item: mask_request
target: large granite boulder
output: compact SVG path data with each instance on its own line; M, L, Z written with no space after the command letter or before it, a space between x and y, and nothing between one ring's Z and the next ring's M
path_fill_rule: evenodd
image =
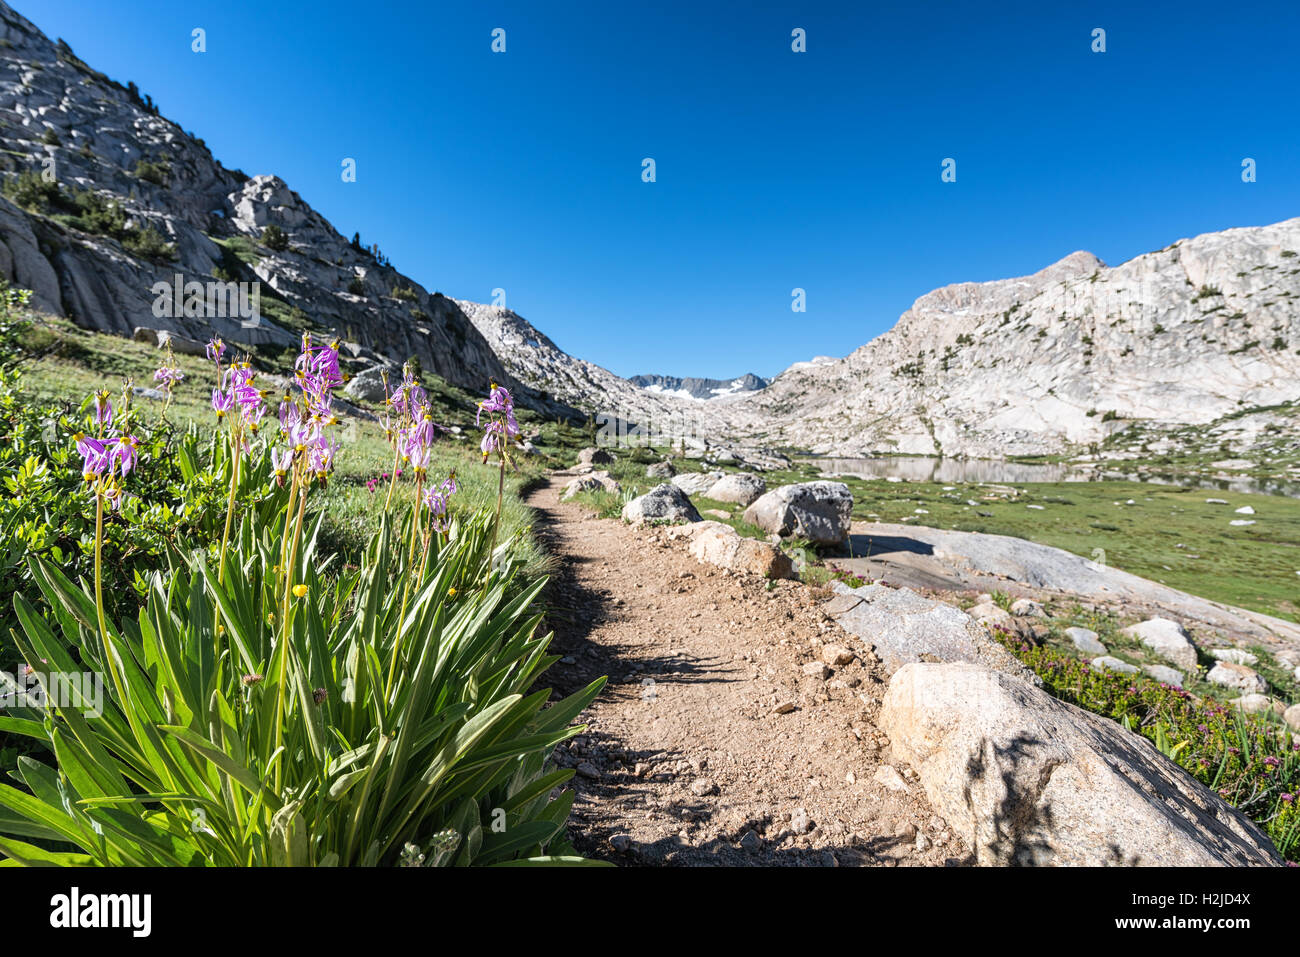
M386 391L383 379L384 368L380 366L374 366L358 373L347 382L343 389L344 393L355 399L372 402L383 402L386 397Z
M678 487L670 483L664 483L627 503L622 512L622 518L635 524L650 521L681 522L698 522L702 519L687 495Z
M762 477L749 473L734 473L725 476L712 485L705 493L706 497L717 501L728 502L748 506L766 492L766 482Z
M916 771L932 806L972 849L977 863L987 865L1141 865L1146 866L1277 865L1282 862L1266 836L1249 820L1158 752L1148 741L1115 722L1071 706L1014 677L970 664L912 663L895 673L882 703L881 726L890 739L895 760L907 762Z
M711 471L709 472L692 472L676 474L672 479L672 483L688 495L694 495L704 493L723 477L723 473L719 471Z
M1194 672L1197 664L1197 656L1196 649L1182 625L1175 621L1161 617L1154 617L1124 629L1123 633L1140 640L1141 644L1186 672Z
M984 625L951 604L926 598L909 589L872 584L853 589L837 581L833 586L836 595L822 604L822 610L836 620L844 630L856 636L879 656L886 670L891 673L907 663L920 661L975 662L1028 677L1029 673L1012 654L992 638Z
M843 482L817 481L783 486L762 495L745 510L744 519L767 532L785 537L805 538L815 545L838 545L848 541L853 501L852 494Z
M750 574L772 579L796 577L791 559L773 544L744 537L724 523L700 523L708 526L692 537L689 550L698 560L742 574Z

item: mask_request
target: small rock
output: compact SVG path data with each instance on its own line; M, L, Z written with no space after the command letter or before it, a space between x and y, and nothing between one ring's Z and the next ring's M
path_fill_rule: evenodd
M1289 727L1296 731L1300 731L1300 703L1296 703L1287 708L1283 715L1284 719Z
M804 664L802 670L804 675L823 680L827 678L832 672L823 662L817 661Z
M1235 514L1249 515L1257 514L1252 506L1248 505L1235 509Z
M1206 676L1206 680L1210 683L1242 691L1248 694L1262 692L1267 689L1267 683L1263 677L1247 666L1219 660Z
M1171 667L1159 665L1145 665L1142 670L1149 676L1158 681L1181 688L1183 684L1184 677L1182 673Z
M906 783L896 769L889 765L882 765L873 776L873 780L889 790L908 794L909 789Z
M1209 650L1209 655L1217 660L1229 662L1240 665L1252 666L1258 664L1258 657L1250 652L1237 648L1218 648Z
M1072 627L1065 630L1065 634L1077 649L1086 653L1094 655L1106 655L1108 651L1104 644L1100 642L1098 634L1090 629L1079 627Z
M577 766L576 772L578 775L591 780L597 780L601 778L601 772L594 764L584 761Z
M1046 617L1046 612L1041 604L1030 599L1019 599L1010 606L1010 614L1020 617Z
M1095 658L1091 661L1091 665L1095 668L1106 671L1112 671L1127 674L1138 674L1138 668L1119 659L1112 656L1107 655Z
M915 847L918 852L923 853L930 849L932 843L923 832L918 832L915 841Z
M782 701L773 708L773 713L778 714L787 714L796 710L796 706L793 702L787 701Z
M609 840L613 849L621 853L625 853L631 848L632 840L630 836L626 834L620 833L612 836Z
M804 808L800 807L795 809L791 814L790 825L790 829L796 834L805 834L811 829L812 825L807 812Z
M761 849L763 842L762 838L753 830L747 830L742 836L739 842L740 847L744 850L751 853L756 852Z
M718 793L717 785L710 779L702 777L696 779L690 786L691 793L697 796L706 796Z
M1256 693L1250 693L1234 699L1231 703L1244 712L1250 714L1257 714L1267 712L1274 709L1274 702L1267 695Z
M1155 617L1124 629L1124 633L1139 640L1141 644L1184 671L1189 672L1195 669L1197 662L1196 650L1182 625L1175 621L1161 617Z
M830 666L841 666L849 664L854 660L855 654L847 648L841 645L827 644L821 650L821 660Z

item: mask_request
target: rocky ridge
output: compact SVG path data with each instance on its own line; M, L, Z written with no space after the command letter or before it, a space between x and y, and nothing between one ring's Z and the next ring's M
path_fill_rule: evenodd
M1088 252L1076 252L1030 276L991 282L951 284L920 297L891 330L842 359L797 364L776 377L765 390L727 403L733 429L752 439L797 446L828 454L857 455L873 451L994 458L1087 449L1138 423L1167 431L1214 422L1259 407L1264 422L1251 424L1254 435L1279 419L1266 408L1300 400L1300 222L1299 218L1266 226L1232 229L1185 239L1112 268Z
M724 396L761 390L766 387L768 381L751 373L733 379L725 380L689 377L683 378L653 374L632 376L628 381L639 387L650 391L707 401Z
M481 389L489 378L512 381L497 356L455 303L395 270L379 253L351 243L279 178L224 168L201 140L164 116L133 86L122 86L82 62L64 42L53 42L6 3L0 2L0 164L10 177L51 171L58 193L43 212L0 198L0 275L34 291L33 306L94 330L130 336L136 327L157 328L202 341L215 332L240 345L291 347L303 331L314 330L352 340L351 355L395 365L414 355L425 369L465 388ZM260 282L261 314L252 320L208 315L161 317L154 312L156 282L173 283L179 274L184 282ZM121 230L91 229L72 203L81 191L89 191L103 208L116 203L124 217ZM122 240L152 229L171 249L149 257L129 250ZM288 242L267 244L266 230L278 226Z

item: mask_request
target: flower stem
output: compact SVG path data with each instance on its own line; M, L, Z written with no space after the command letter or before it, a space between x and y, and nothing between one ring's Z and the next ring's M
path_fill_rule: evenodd
M390 697L403 636L402 624L404 620L411 583L410 570L414 562L415 546L421 523L420 497L422 488L422 480L417 477L415 491L415 501L412 518L412 525L408 548L407 565L403 571L405 580L401 608L397 622L398 633L395 639L393 653L385 689L385 701Z
M277 698L275 728L275 746L271 753L279 751L283 738L283 721L287 666L291 638L289 610L291 602L298 543L303 524L307 494L305 488L299 498L298 508L295 525L285 568L285 586L282 610L280 660L277 681ZM284 756L276 761L275 780L275 791L279 792ZM298 480L299 476L295 474L294 481Z
M384 509L385 514L388 512L394 492L398 468L397 468L400 458L400 454L395 448L393 465L391 469L389 490L386 497Z
M231 530L239 477L242 445L237 436L236 430L229 432L233 453L232 474L229 492L227 512L219 554L218 584L224 585L224 573L228 542ZM214 630L217 634L216 643L216 654L220 657L220 639L221 613L218 605Z

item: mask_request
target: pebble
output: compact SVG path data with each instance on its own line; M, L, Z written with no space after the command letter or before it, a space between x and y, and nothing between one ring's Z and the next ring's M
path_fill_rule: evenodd
M909 790L907 785L896 769L889 765L883 765L874 773L873 780L890 790L905 793Z
M824 645L821 651L821 658L827 665L836 666L841 666L849 664L853 661L855 656L853 652L844 646L832 644Z
M601 772L594 764L585 761L577 765L576 773L585 778L593 780L597 780L601 778Z
M613 835L610 839L611 846L618 852L624 853L630 850L632 840L629 835L620 833Z
M796 708L795 703L788 701L783 701L779 703L772 709L774 714L787 714L793 712Z
M718 792L717 786L711 779L702 777L697 779L691 784L690 789L693 794L697 796L705 796L715 794Z
M739 843L740 847L749 852L756 852L761 849L763 842L762 838L753 830L748 830L742 836Z
M790 824L790 829L796 834L804 834L808 832L812 826L806 809L801 807L796 809L791 813Z
M803 665L802 670L804 675L823 680L827 678L832 673L830 668L820 660L815 662L809 662Z

